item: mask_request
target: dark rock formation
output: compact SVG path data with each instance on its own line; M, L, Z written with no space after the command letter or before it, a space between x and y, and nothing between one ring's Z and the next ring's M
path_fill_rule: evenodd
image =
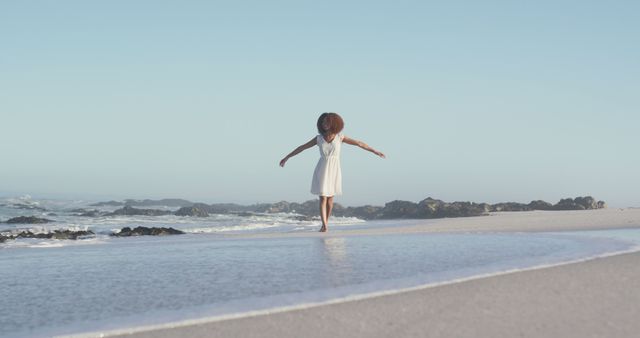
M34 233L29 230L24 230L19 233L15 235L0 235L0 243L5 241L9 239L24 238L52 239L68 240L75 240L80 237L86 236L90 236L94 235L94 232L87 230L74 231L72 230L56 230L52 232L44 233Z
M125 206L124 208L118 209L111 213L106 214L106 216L132 215L154 216L167 215L173 213L170 211L161 210L153 209L140 209L134 208L130 206Z
M130 227L125 227L120 230L120 232L111 234L111 236L120 237L138 236L149 235L155 236L170 235L184 234L184 232L173 228L157 227L148 227L138 226L132 230Z
M113 201L113 200L111 201L103 202L99 202L92 204L89 205L91 206L123 206L124 204L124 202Z
M365 219L426 218L461 217L484 215L490 212L543 210L580 210L606 208L605 201L597 201L590 196L562 199L556 205L540 200L534 200L527 204L512 202L507 202L492 204L468 202L447 202L429 197L417 203L398 200L386 203L384 207L367 205L356 207L344 207L338 203L334 203L332 215ZM251 216L257 213L293 213L302 215L307 218L318 216L319 212L318 200L309 200L301 203L282 201L274 203L263 203L246 206L230 203L211 204L195 203L178 199L167 199L163 200L146 200L142 201L126 200L126 206L108 215L166 215L172 212L162 210L146 209L134 209L131 204L142 205L175 205L186 204L173 214L183 216L194 216L205 217L211 214L236 214L240 216ZM92 215L100 215L96 210Z
M382 210L382 218L390 219L399 218L416 218L418 213L418 207L416 203L411 202L407 201L396 200L391 202L387 202Z
M53 239L69 239L74 240L78 238L78 237L94 235L93 231L88 230L84 231L77 231L65 230L59 231L61 230L57 230L52 233L51 234Z
M553 206L552 204L545 201L539 200L534 200L529 203L528 207L532 210L553 210Z
M498 203L491 205L491 211L494 212L515 211L528 211L533 210L529 205L520 203L512 202L501 202L503 203Z
M174 215L178 216L182 216L203 217L207 217L210 215L209 214L204 208L192 206L190 207L183 207L178 210L174 213Z
M337 203L334 203L334 210L333 214L337 216L351 217L355 217L368 220L373 219L377 219L382 218L382 211L383 207L367 205L358 207L348 207L336 210ZM316 210L315 215L320 214ZM316 203L317 206L317 200Z
M54 222L53 220L46 219L33 216L18 216L20 217L15 217L10 219L6 221L6 223L15 224L38 224Z

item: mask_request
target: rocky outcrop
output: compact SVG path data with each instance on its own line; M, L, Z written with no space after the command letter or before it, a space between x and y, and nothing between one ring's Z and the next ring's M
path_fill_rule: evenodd
M542 200L534 200L529 203L528 207L532 210L553 210L553 206L552 204Z
M173 215L180 216L203 217L207 217L210 215L209 214L204 208L200 207L190 206L192 207L183 207L178 210Z
M75 240L79 238L79 237L83 237L95 235L91 230L82 230L78 231L70 230L54 230L53 232L41 233L34 233L29 230L25 230L13 235L0 235L0 243L10 239L23 238L51 239L68 240Z
M171 211L152 209L140 209L129 206L125 206L124 208L118 209L111 213L106 214L106 216L113 216L126 215L131 216L131 215L154 216L158 216L172 214Z
M46 219L33 216L18 216L20 217L15 217L10 219L6 221L6 223L13 224L40 224L54 222L53 220Z
M92 206L123 206L124 204L124 202L113 201L99 202L91 204L89 205Z
M149 227L139 226L131 230L130 226L122 228L119 232L110 234L112 236L119 237L142 236L148 235L155 236L171 235L184 234L184 232L173 228L157 227Z
M561 199L557 204L553 206L553 210L578 210L599 209L607 207L604 201L596 201L592 196L587 196L585 197L577 197L574 199L569 198Z
M483 215L492 212L544 210L580 210L605 208L607 204L603 201L597 201L591 196L562 199L556 205L540 200L534 200L527 204L514 202L505 202L493 204L455 201L457 202L447 202L429 197L417 203L409 201L396 200L387 203L383 206L374 206L368 205L356 207L344 207L338 203L334 203L332 214L336 216L353 217L369 220L375 219L463 217ZM318 200L309 200L301 203L282 201L274 203L263 203L246 206L231 203L215 204L193 203L182 207L173 214L183 216L205 217L211 214L235 214L241 216L251 216L257 213L294 213L309 217L318 216L319 212ZM131 200L126 200L127 206L108 215L143 215L154 216L172 214L168 211L151 209L137 209L130 206ZM177 199L155 200L145 200L138 203L185 203L189 201Z

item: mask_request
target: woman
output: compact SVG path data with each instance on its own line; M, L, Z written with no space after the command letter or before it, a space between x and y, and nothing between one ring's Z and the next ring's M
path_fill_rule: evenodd
M320 209L320 213L322 224L320 232L326 232L329 218L333 207L333 196L342 194L342 186L340 160L341 144L344 143L356 146L373 153L385 159L384 154L372 148L363 142L347 137L341 133L344 123L341 117L336 113L322 113L317 121L317 127L319 134L308 142L298 147L280 161L280 166L283 167L288 159L313 146L318 144L321 156L317 164L313 175L311 187L311 194L319 195Z

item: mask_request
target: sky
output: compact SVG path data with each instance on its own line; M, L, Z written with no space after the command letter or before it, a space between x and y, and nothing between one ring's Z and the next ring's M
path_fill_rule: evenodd
M554 203L562 198L591 195L615 207L640 206L640 162L637 131L640 126L640 19L640 1L196 1L5 1L0 2L0 195L28 194L51 198L121 199L126 198L184 198L196 201L250 204L284 200L301 202L318 197L309 193L313 171L320 153L314 147L290 159L284 168L277 166L281 158L316 135L315 121L322 112L339 112L345 121L344 134L386 153L386 160L348 144L342 150L343 195L334 200L344 205L380 205L397 199L417 202L429 196L447 201L522 202L541 199Z

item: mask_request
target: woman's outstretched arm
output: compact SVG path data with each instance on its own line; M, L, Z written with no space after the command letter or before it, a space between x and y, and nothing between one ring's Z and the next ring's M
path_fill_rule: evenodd
M343 141L343 143L346 143L352 145L357 146L363 149L371 152L383 158L387 158L386 157L383 153L376 150L369 146L365 143L361 141L349 138L350 137L344 136Z
M302 145L301 145L295 149L293 151L280 161L280 166L283 167L288 159L294 156L307 149L312 147L317 144L317 137L314 137L313 139L306 143Z

